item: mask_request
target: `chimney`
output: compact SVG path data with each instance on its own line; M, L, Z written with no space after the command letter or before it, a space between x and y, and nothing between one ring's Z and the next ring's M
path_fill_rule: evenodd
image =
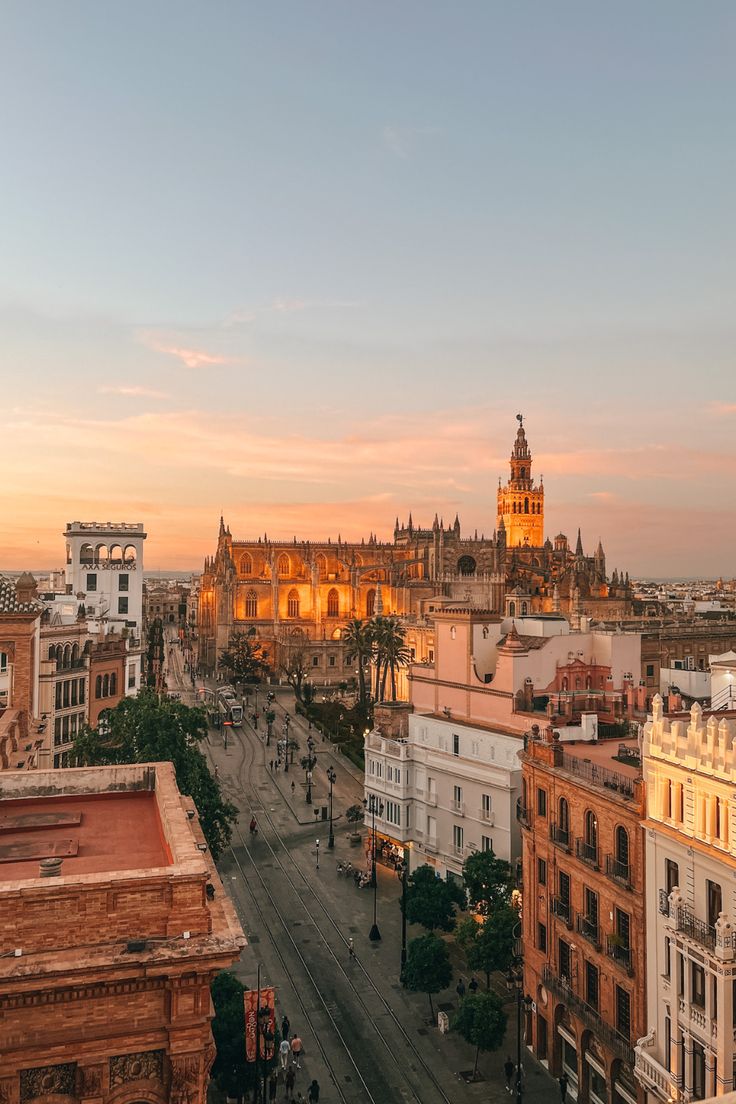
M59 877L61 873L63 861L61 857L49 857L40 860L40 867L39 874L41 878Z

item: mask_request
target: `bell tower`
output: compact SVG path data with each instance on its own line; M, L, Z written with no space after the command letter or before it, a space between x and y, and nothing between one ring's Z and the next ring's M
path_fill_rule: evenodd
M519 426L510 459L510 477L505 487L499 484L497 495L497 530L503 522L506 531L508 548L525 547L542 547L544 540L544 490L542 481L535 486L532 476L532 457L526 437L522 414L517 414Z

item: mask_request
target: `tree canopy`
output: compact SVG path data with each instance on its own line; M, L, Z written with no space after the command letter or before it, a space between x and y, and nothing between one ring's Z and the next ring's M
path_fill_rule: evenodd
M233 1098L242 1096L245 1090L256 1087L256 1062L246 1062L245 1040L244 987L233 974L223 971L215 977L211 987L211 991L215 1012L212 1028L217 1053L212 1069L212 1076L223 1093ZM259 1076L263 1075L264 1063L267 1071L276 1066L280 1034L276 1028L272 1059L263 1059L259 1064Z
M503 1008L501 999L493 992L469 994L463 999L451 1025L452 1030L457 1032L471 1045L476 1047L475 1062L472 1076L476 1076L480 1051L495 1051L501 1046L506 1032L507 1016Z
M472 852L466 859L463 865L463 880L467 893L469 906L482 915L488 915L496 906L509 901L513 887L511 867L508 862L497 857L492 850Z
M385 700L387 678L390 673L391 689L391 701L396 701L396 675L398 668L408 665L411 655L409 648L404 644L406 631L398 617L377 615L370 621L370 628L376 673L375 692L375 701Z
M483 972L486 977L487 988L490 988L490 974L497 971L505 972L511 964L514 956L514 932L519 922L519 913L508 904L501 904L480 923L472 916L465 917L458 926L457 942L464 953L470 970Z
M434 1009L431 996L448 987L452 979L452 970L447 945L435 933L431 932L412 940L409 944L406 964L404 968L403 981L412 992L423 992L428 995L431 1013L434 1019Z
M438 878L433 867L426 863L413 871L407 880L406 901L406 918L409 923L417 923L431 931L436 929L452 931L456 925L455 908L464 904L464 895L461 887L453 881L448 881Z
M157 695L149 690L142 690L137 697L126 697L113 709L106 712L104 730L85 728L77 735L73 751L74 761L79 765L99 765L169 761L173 764L179 789L183 794L191 796L197 808L202 829L213 857L217 859L230 842L233 824L237 818L237 808L223 799L218 781L211 774L205 757L197 745L207 734L206 716L201 708L193 708Z
M358 700L360 708L365 711L367 707L367 692L365 674L365 667L372 653L373 643L373 636L370 623L354 618L348 622L343 630L342 638L347 662L356 662L358 674Z
M244 683L256 683L270 673L269 659L268 654L254 636L253 630L246 632L238 631L231 635L228 642L228 648L219 656L218 667L227 673L231 678Z

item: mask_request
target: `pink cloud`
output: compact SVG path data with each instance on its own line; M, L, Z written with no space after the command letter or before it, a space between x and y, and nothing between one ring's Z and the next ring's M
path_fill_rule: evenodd
M204 351L175 346L170 346L159 343L153 343L150 347L155 351L174 357L189 368L196 369L206 366L218 366L235 363L233 358L228 357Z
M708 409L710 413L718 417L724 417L736 414L736 403L731 403L720 401L715 401L710 403Z
M170 397L167 393L138 385L133 385L129 386L107 386L98 388L98 393L103 394L118 395L124 397L143 397L164 399Z

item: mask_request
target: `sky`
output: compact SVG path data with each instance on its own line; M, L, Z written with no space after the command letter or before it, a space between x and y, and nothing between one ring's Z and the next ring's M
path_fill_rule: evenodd
M0 41L0 428L0 570L60 566L68 520L145 522L147 569L197 569L214 550L221 511L236 538L391 538L395 515L430 526L436 510L449 523L458 511L464 532L493 532L498 476L506 479L518 412L523 412L536 475L545 475L547 533L582 531L587 552L602 538L610 568L651 576L736 575L736 393L735 348L736 8L732 2L533 0L247 2L127 4L5 0Z

